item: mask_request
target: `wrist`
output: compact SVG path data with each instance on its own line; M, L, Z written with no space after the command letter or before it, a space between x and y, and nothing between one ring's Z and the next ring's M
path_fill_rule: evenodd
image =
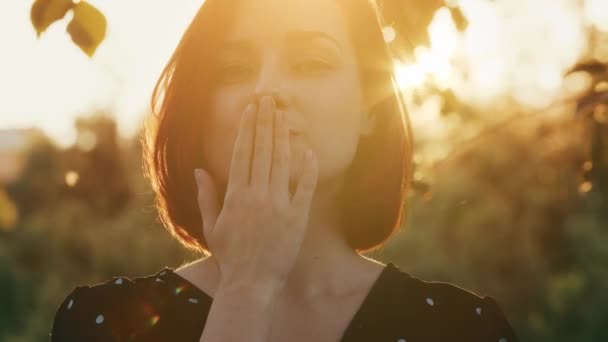
M236 296L236 298L241 298L255 301L268 302L272 300L281 291L283 282L278 279L257 279L253 280L245 279L232 279L222 278L218 284L216 295L223 296Z

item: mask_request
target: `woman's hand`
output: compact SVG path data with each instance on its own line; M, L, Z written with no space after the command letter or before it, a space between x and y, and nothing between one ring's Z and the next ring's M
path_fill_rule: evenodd
M289 190L289 158L290 152L288 127L282 112L276 110L274 100L268 96L262 98L259 110L254 103L249 104L242 117L232 156L230 171L223 208L219 208L216 189L212 179L205 171L197 169L198 201L203 221L203 231L210 250L217 260L220 270L222 283L236 282L240 283L257 282L282 284L295 262L307 226L310 207L318 177L317 163L310 149L305 159L305 165L299 177L297 188L292 199Z

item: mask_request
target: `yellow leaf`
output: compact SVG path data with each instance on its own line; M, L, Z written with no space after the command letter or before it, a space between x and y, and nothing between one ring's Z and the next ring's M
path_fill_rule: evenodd
M63 18L69 9L74 5L72 0L36 0L31 7L30 18L38 36L48 28L53 23Z
M92 56L99 45L105 37L107 24L105 16L96 8L90 4L84 1L79 1L73 8L74 15L67 27L67 31L76 45L89 56Z

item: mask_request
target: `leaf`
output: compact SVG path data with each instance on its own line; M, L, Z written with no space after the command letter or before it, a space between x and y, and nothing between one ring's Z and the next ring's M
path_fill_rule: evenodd
M36 0L31 7L30 18L38 37L53 23L63 18L71 7L75 6L71 0Z
M73 8L74 15L67 27L67 31L70 35L74 43L79 46L81 50L85 52L88 56L92 56L105 37L107 24L105 16L96 8L90 4L84 1L79 1Z

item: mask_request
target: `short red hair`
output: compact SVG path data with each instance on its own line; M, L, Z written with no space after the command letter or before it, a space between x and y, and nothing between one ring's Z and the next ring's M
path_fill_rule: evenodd
M200 127L204 124L204 107L212 78L208 67L213 61L213 52L221 41L223 32L233 19L234 7L240 1L206 0L189 26L158 80L152 98L153 115L147 120L142 136L145 175L156 193L156 206L162 222L168 231L187 248L203 252L208 250L202 227L202 220L197 201L197 189L193 176L193 168L205 166L201 151ZM394 80L393 57L384 40L380 13L373 0L336 0L344 10L357 56L365 96L372 99L371 113L376 116L376 131L374 135L362 138L352 165L347 174L345 184L339 200L344 237L350 246L358 252L370 251L380 246L401 226L405 197L410 186L412 171L412 138L411 127L402 96Z

